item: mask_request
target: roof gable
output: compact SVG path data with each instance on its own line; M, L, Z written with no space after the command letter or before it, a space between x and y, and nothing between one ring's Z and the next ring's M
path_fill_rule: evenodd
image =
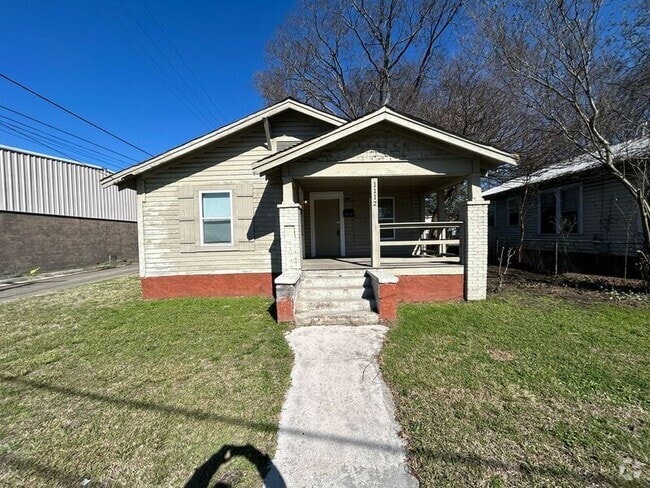
M495 166L502 164L516 164L517 156L484 144L480 144L439 129L420 121L395 111L388 107L383 107L378 110L356 120L347 123L321 136L305 142L288 150L272 155L253 164L253 169L260 173L265 172L289 162L304 157L381 123L388 122L438 143L442 143L462 151L471 153Z
M143 162L125 169L106 178L101 181L102 187L123 183L139 175L200 149L246 129L271 117L290 110L298 112L335 127L341 126L345 120L292 99L288 98L283 101L254 113L209 133L189 141L168 151Z

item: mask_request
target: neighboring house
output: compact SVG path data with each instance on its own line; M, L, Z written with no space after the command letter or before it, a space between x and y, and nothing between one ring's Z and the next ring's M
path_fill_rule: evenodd
M137 259L137 231L135 203L136 196L133 190L120 191L116 188L102 189L99 181L112 173L100 168L10 147L0 146L0 276L23 274L37 268L41 271L69 269L113 261Z
M105 179L102 185L137 188L141 279L144 298L226 295L276 295L279 321L293 321L296 295L308 270L321 272L318 279L340 275L338 268L355 267L368 272L381 318L391 320L399 301L446 299L480 299L485 297L487 250L487 203L480 196L480 177L488 170L504 163L515 164L514 155L458 137L386 107L350 122L293 100L288 99ZM463 222L424 223L424 196L467 180L470 191ZM422 251L461 244L462 256L431 256ZM429 242L422 242L423 231L434 226ZM452 238L460 227L461 238Z
M636 250L642 248L642 229L638 206L630 193L599 161L587 154L548 167L525 178L517 178L483 192L484 197L490 200L489 229L490 254L494 260L502 248L517 247L520 239L521 220L524 225L523 265L542 271L549 272L579 271L631 275L636 257ZM615 160L623 169L628 163L650 156L650 138L642 138L613 146ZM524 191L528 189L524 202Z

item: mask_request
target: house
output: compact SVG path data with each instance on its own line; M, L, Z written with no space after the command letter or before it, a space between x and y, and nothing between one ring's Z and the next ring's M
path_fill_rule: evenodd
M23 274L31 270L48 271L75 268L113 261L137 259L136 195L133 190L119 191L116 187L101 189L100 180L111 174L107 170L82 163L0 145L0 277Z
M496 259L501 248L516 247L520 240L521 221L524 231L522 264L540 271L556 273L570 271L593 272L604 274L630 275L634 268L636 250L642 248L642 228L638 207L629 191L592 156L584 155L550 166L534 173L527 178L519 177L484 192L484 197L490 200L489 215L489 238L490 256ZM650 153L650 138L645 137L613 146L615 161L623 168L632 161L647 157Z
M293 321L301 288L316 284L338 290L347 272L365 275L365 293L372 293L382 320L392 320L398 302L440 299L481 299L485 297L487 250L487 202L481 198L480 177L488 170L504 163L515 164L515 157L498 149L464 139L386 107L350 122L289 98L103 180L103 186L117 185L137 189L140 274L144 298L192 296L275 294L279 321ZM464 182L470 186L463 222L424 222L424 196ZM452 255L444 251L460 247L463 252ZM304 279L310 273L321 273Z

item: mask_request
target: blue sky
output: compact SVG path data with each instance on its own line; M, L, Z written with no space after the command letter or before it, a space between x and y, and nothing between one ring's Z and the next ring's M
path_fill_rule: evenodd
M292 5L292 0L252 1L200 0L66 0L58 2L39 0L18 0L2 2L3 27L0 31L0 72L44 95L153 154L157 154L261 108L264 102L253 87L253 74L264 67L265 45ZM147 159L145 155L87 126L0 78L0 105L25 114L86 138L137 160ZM15 121L57 134L56 132L0 108L0 144L53 154L54 150L28 139L41 134ZM74 155L74 149L57 148L73 158L115 169L133 162L119 155L113 159ZM18 127L24 132L19 138L13 131ZM49 139L50 146L61 142Z

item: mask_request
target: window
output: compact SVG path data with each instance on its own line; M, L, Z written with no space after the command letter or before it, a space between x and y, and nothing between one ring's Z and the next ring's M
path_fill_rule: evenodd
M224 191L220 192L201 192L201 231L203 244L232 244L232 195L230 191Z
M539 228L541 234L571 234L580 233L581 193L581 189L578 185L572 187L540 193L539 200Z
M384 197L379 199L379 206L378 210L379 218L379 223L395 223L395 218L394 197ZM395 240L395 229L384 229L380 231L380 240Z
M494 227L496 223L496 202L491 202L488 207L488 214L487 218L489 227Z
M507 199L508 224L510 226L518 226L520 223L520 201L518 197L517 197Z

